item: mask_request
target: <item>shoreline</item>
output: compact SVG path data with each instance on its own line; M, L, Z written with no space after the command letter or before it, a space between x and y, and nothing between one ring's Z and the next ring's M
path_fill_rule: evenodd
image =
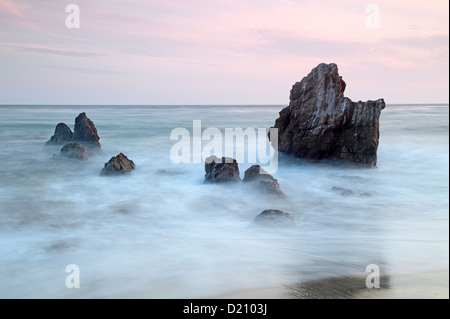
M213 299L449 299L449 271L447 270L432 271L409 274L393 275L382 275L380 278L380 288L374 288L370 289L365 286L365 282L367 274L356 274L349 276L332 277L288 285L239 291L218 296Z

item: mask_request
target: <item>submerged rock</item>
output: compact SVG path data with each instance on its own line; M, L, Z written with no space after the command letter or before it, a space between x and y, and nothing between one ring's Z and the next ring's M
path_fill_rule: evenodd
M85 146L91 148L101 148L101 144L99 142L99 137L97 133L97 130L93 122L87 117L85 112L79 114L75 121L74 133L73 134L72 141L81 143Z
M268 209L269 210L265 210L261 213L255 217L254 222L263 225L281 226L285 225L289 225L293 224L293 219L289 213L284 212L280 210Z
M133 161L128 159L123 153L121 153L116 156L111 158L105 165L101 172L101 175L108 175L123 174L128 173L135 169L135 165Z
M159 169L155 172L159 175L174 176L181 175L185 174L185 172L180 170L170 169Z
M71 246L69 243L68 243L64 241L59 241L61 242L57 242L47 247L46 250L49 252L61 251L66 250L72 247Z
M249 182L254 183L257 187L259 189L265 192L272 194L282 195L283 193L280 188L278 181L269 174L262 168L258 165L254 165L245 171L243 182Z
M331 191L335 192L341 195L342 196L371 196L372 194L368 192L358 192L351 189L340 187L333 186L331 189Z
M73 134L70 128L64 123L58 123L56 127L54 133L54 134L46 143L46 145L63 145L67 143L72 141L72 136Z
M331 191L338 193L343 196L348 196L355 195L355 192L353 190L345 188L333 186L331 189Z
M321 63L300 81L294 84L290 93L290 101L289 106L280 111L279 116L273 127L278 128L278 150L298 157L319 160L328 158L344 160L369 166L375 166L377 161L377 151L379 140L379 118L381 111L386 107L383 98L375 101L355 102L344 96L346 84L339 75L337 65L333 63L329 64Z
M60 151L60 155L64 157L76 159L85 160L88 158L86 152L85 148L79 143L77 142L72 142L65 144Z
M209 183L217 183L235 181L240 181L238 164L236 160L228 157L222 157L221 159L214 155L209 157L205 161L205 178L204 182Z

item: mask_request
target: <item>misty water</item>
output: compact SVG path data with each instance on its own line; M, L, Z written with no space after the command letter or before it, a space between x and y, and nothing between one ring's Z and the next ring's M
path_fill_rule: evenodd
M202 128L267 128L273 125L281 106L0 106L0 147L2 158L0 175L0 298L208 298L243 290L288 285L301 281L365 272L367 264L377 264L382 274L411 274L425 271L448 270L449 253L449 105L387 105L380 118L380 141L377 167L372 169L350 167L333 163L305 161L280 154L278 168L274 175L286 196L281 198L270 196L242 184L204 184L204 163L176 164L171 161L170 151L175 142L169 138L173 128L182 127L192 131L193 120L202 120ZM60 121L73 127L75 117L83 110L96 125L103 151L84 161L55 159L52 155L59 152L59 147L43 147ZM136 170L127 176L103 177L99 173L106 162L121 151L136 163ZM294 217L294 225L281 227L256 227L252 221L264 209L281 209ZM66 267L69 263L79 265L80 289L66 288ZM252 163L240 163L241 178Z

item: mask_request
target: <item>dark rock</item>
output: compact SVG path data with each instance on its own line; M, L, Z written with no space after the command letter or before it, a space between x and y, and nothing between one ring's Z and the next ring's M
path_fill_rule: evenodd
M351 189L340 187L333 186L331 189L331 191L335 192L343 196L372 196L372 194L368 192L358 192Z
M123 174L128 173L135 169L135 165L133 161L128 159L123 153L121 153L116 156L111 158L105 165L101 172L101 175L108 175Z
M88 159L85 148L79 143L77 142L72 142L65 144L62 148L59 155L69 158L84 160Z
M205 160L205 183L217 183L233 181L240 181L238 164L236 160L228 157L222 157L221 159L213 155L209 157Z
M67 250L67 249L71 248L71 244L70 246L67 242L61 241L63 242L57 242L53 244L46 248L46 250L50 252L57 251Z
M91 148L101 148L101 144L99 142L99 137L97 133L97 130L93 122L87 117L85 112L79 114L75 121L74 133L73 134L72 141L80 142L85 146Z
M344 160L369 166L375 166L377 161L377 151L379 140L379 118L381 110L385 108L384 100L361 102L354 102L343 96L346 85L338 73L338 68L336 64L326 64L322 63L312 70L309 75L303 78L301 82L294 84L290 94L290 104L279 113L279 117L276 121L274 127L278 129L278 150L298 157L319 160L328 158Z
M333 186L331 190L332 191L336 192L343 196L348 196L355 195L355 192L353 190L345 188L337 187Z
M56 127L54 133L54 134L50 139L50 140L46 142L46 145L63 145L69 142L71 142L73 133L72 132L70 128L64 123L58 123Z
M289 225L293 224L293 219L289 213L284 212L280 210L268 209L270 210L264 210L263 212L256 216L254 222L259 224L276 226L280 225L282 226Z
M256 184L259 189L268 193L273 194L281 195L283 194L280 188L278 181L269 174L262 168L258 165L254 165L245 171L243 182L251 182Z

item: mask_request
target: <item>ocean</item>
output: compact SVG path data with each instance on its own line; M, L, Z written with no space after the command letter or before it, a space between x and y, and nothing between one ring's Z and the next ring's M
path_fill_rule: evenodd
M279 154L278 168L272 175L277 178L285 197L276 197L264 194L243 184L204 184L204 163L174 163L170 155L176 141L169 139L174 128L184 128L193 133L193 121L201 120L202 128L216 128L223 132L227 128L270 128L283 105L258 106L0 106L0 148L3 160L0 170L0 298L211 298L238 291L290 285L299 282L365 272L368 265L377 265L383 275L405 275L428 271L449 270L449 104L443 105L387 105L380 116L380 139L377 168L359 168L328 162L313 162ZM61 147L44 147L57 123L64 122L73 129L75 116L84 111L97 128L103 150L86 161L64 160L52 157ZM121 152L135 162L137 168L129 175L114 177L99 176L104 163ZM279 209L291 214L295 223L282 227L255 226L254 218L265 209ZM65 271L68 265L78 266L79 288L68 288L67 278L75 273ZM252 163L239 163L241 178Z

